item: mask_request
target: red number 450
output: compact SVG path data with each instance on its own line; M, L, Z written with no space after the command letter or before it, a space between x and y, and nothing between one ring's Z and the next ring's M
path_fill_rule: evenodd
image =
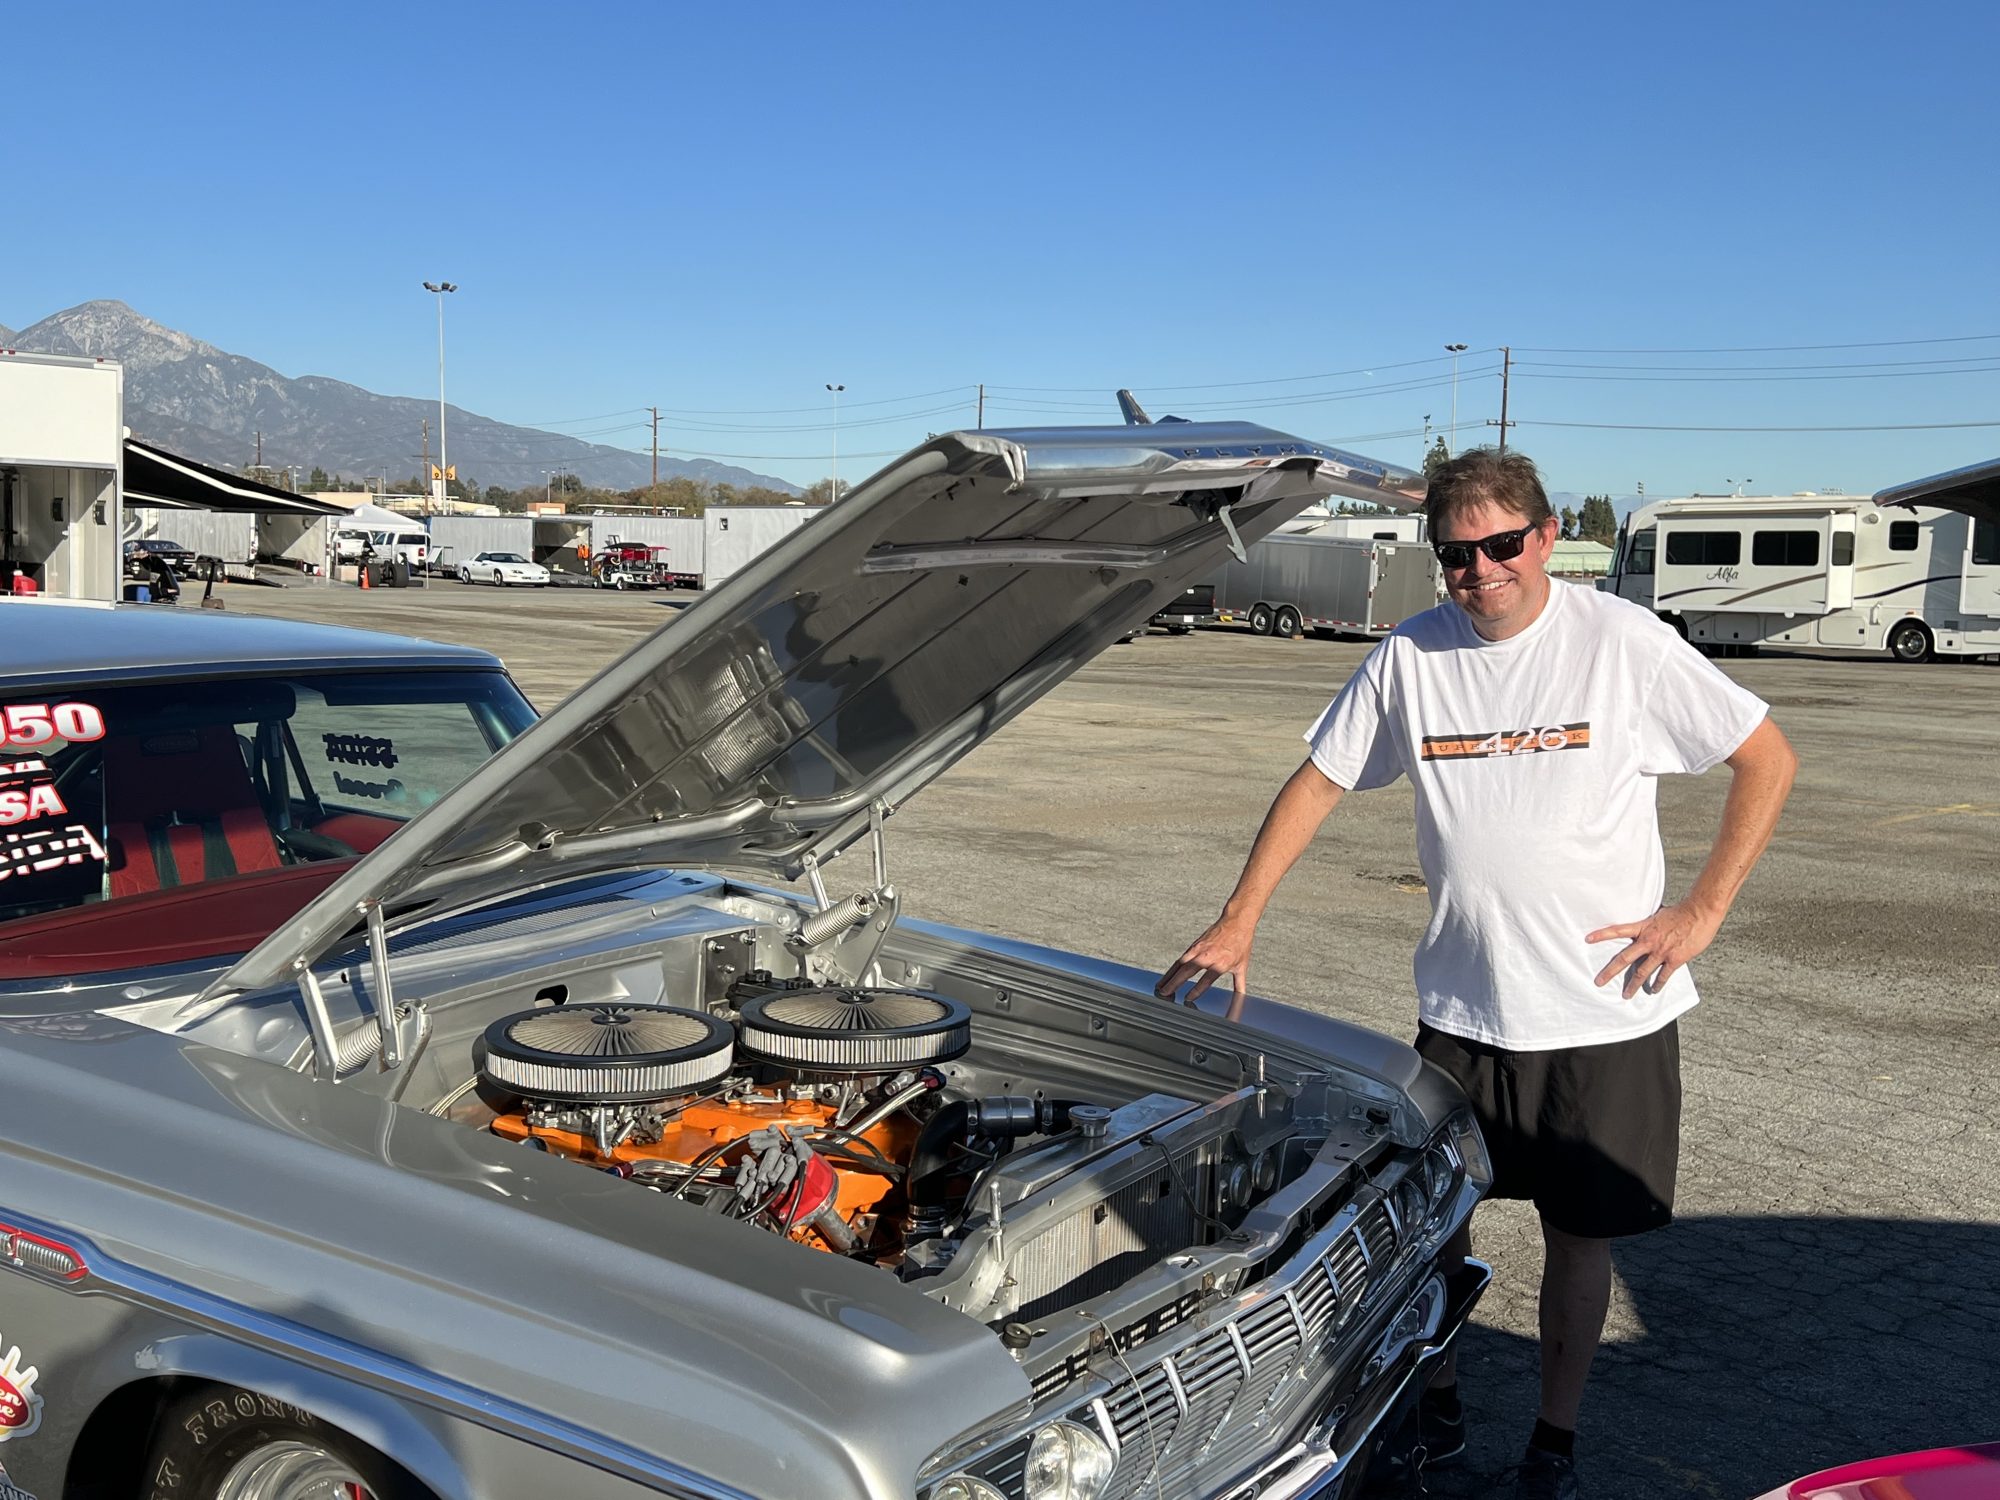
M33 748L47 745L59 739L66 741L91 741L104 738L105 728L101 711L92 705L74 702L52 704L12 704L0 709L0 747Z

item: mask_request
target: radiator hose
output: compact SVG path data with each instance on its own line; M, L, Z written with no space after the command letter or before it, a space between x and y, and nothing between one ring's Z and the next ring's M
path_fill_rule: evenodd
M941 1236L948 1223L949 1187L953 1179L969 1175L963 1164L953 1160L952 1152L974 1138L992 1141L1004 1151L1015 1140L1035 1135L1053 1135L1068 1129L1070 1107L1085 1101L1051 1100L1022 1096L971 1097L948 1090L943 1102L923 1125L912 1153L905 1186L908 1209L904 1225L906 1245Z

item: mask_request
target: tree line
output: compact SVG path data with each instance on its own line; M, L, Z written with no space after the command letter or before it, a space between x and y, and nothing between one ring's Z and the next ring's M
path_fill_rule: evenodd
M540 486L479 486L475 480L452 479L446 487L452 500L492 506L505 513L524 513L531 504L560 501L568 510L583 511L606 507L633 507L698 516L711 506L809 504L825 504L837 496L833 479L821 479L799 496L761 485L742 486L681 476L623 491L589 485L575 474L557 474ZM310 492L369 492L368 485L314 466L304 484ZM416 475L384 486L387 493L429 494L430 482ZM842 480L837 493L844 496L852 486Z

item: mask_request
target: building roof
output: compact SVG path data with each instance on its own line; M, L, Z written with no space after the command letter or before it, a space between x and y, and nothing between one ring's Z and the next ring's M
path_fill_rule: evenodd
M1555 542L1547 570L1552 573L1585 574L1603 574L1607 572L1613 549L1603 544L1583 539L1562 539Z

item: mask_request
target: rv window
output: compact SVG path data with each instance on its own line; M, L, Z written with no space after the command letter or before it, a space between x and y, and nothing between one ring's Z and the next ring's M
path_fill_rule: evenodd
M1890 522L1888 534L1888 549L1894 551L1914 551L1918 549L1919 541L1919 523L1913 520Z
M2000 564L2000 521L1976 520L1973 529L1971 562L1977 565L1991 565Z
M1633 535L1630 542L1629 552L1621 571L1631 575L1649 576L1654 573L1657 538L1656 528L1648 527Z
M1855 542L1854 532L1848 531L1839 531L1833 534L1830 561L1832 566L1841 567L1851 566L1854 562Z
M1741 559L1741 534L1733 531L1675 532L1668 533L1666 540L1666 562L1675 566L1704 566L1737 565Z
M1752 564L1761 567L1808 567L1817 565L1820 557L1819 536L1817 531L1797 529L1758 531L1753 535Z

